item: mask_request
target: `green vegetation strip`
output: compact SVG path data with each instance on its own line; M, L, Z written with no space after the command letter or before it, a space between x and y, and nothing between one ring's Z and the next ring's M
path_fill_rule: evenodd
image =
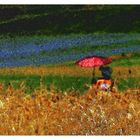
M140 77L138 78L132 78L124 79L120 79L118 83L118 89L121 89L119 90L124 91L128 89L135 89L140 88L140 84L139 80L140 82Z
M29 76L21 75L0 75L0 83L4 83L4 84L6 90L8 86L11 85L16 89L20 88L20 85L24 80L25 84L25 90L27 94L29 94L33 92L34 90L39 88L40 86L40 81L41 81L43 85L47 87L48 90L51 90L52 87L54 87L58 90L66 91L73 90L80 91L81 94L84 94L88 89L89 88L85 88L84 85L85 83L90 84L92 77L86 77L82 76L78 77L72 76L53 76L55 75L44 76L42 77L38 75L27 75ZM119 89L120 90L122 91L127 89L130 88L136 88L140 87L140 83L139 82L140 78L129 78L127 79L119 79L117 84Z
M113 64L110 64L111 67L118 66L123 66L127 67L134 66L139 66L140 64L140 56L134 55L136 56L129 57L131 58L126 58L115 60L111 63Z

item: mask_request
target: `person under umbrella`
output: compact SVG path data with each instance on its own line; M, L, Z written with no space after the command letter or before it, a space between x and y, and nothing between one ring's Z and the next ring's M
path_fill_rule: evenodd
M105 91L112 90L112 88L114 84L114 83L111 77L112 71L113 70L109 67L105 67L101 66L99 69L101 72L102 73L102 77L101 77L97 79L93 78L92 80L93 88L103 90Z
M92 83L94 88L98 88L106 90L107 89L111 87L109 86L112 86L113 81L112 83L111 78L112 70L108 67L103 67L103 66L108 64L112 62L112 59L99 56L89 56L91 57L86 57L77 61L76 60L76 64L77 64L83 67L92 67L93 69L93 76ZM97 79L95 77L95 67L100 67L100 69L102 73L102 76L104 77Z

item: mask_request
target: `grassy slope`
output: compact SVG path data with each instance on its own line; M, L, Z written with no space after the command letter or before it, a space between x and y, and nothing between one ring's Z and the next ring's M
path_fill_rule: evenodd
M128 67L135 66L139 66L140 64L140 56L132 56L134 57L120 59L113 62L110 66L114 67L115 66L124 66Z
M54 34L52 35L61 34L78 33L83 32L81 33L102 32L127 32L134 31L138 32L139 30L139 21L140 17L138 13L139 13L139 6L102 6L104 5L97 6L93 5L93 6L84 5L78 6L71 6L57 5L55 6L22 6L6 7L0 8L0 20L1 18L0 27L1 33L9 33L20 34L24 33L29 34L33 34L37 33L42 34L42 33L47 34ZM130 19L131 16L131 21Z

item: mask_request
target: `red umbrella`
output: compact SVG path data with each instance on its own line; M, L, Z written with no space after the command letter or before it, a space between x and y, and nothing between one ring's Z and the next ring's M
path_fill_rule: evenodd
M107 58L99 56L89 56L91 57L86 57L77 61L76 60L76 64L77 64L83 67L93 67L94 69L93 74L94 76L95 67L102 66L108 64L112 62L112 59L111 58Z

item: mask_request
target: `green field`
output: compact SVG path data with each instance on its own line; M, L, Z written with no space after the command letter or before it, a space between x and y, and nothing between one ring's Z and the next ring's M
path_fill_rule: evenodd
M112 67L117 66L121 66L130 67L131 69L131 66L139 66L140 64L140 54L133 54L135 55L129 58L125 58L117 60L116 60L111 64L109 65Z
M55 90L67 91L71 90L80 92L82 94L88 90L88 88L85 88L84 85L85 83L90 84L91 82L91 77L83 76L76 77L74 76L58 76L48 75L44 76L34 75L0 75L0 82L3 83L4 83L5 87L6 90L10 84L12 86L16 89L20 88L20 84L24 81L26 89L26 93L32 93L35 89L39 89L40 85L40 84L45 86L48 90L51 90L53 88L55 88ZM139 84L140 78L131 78L131 77L127 79L118 79L117 82L118 89L121 91L132 88L133 89L139 88L140 85Z

